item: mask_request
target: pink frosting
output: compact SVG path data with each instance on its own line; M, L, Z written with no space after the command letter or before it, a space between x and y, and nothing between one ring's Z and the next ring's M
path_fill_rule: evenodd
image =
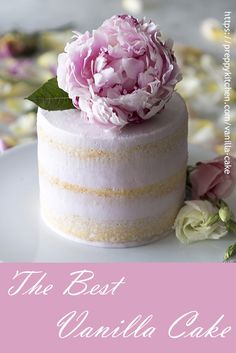
M215 199L219 199L224 198L230 195L234 188L236 184L236 159L233 157L231 157L231 166L230 174L224 174L224 156L220 156L209 162L199 163L190 175L190 181L192 185L192 193L193 199L206 198Z
M76 107L82 110L87 116L89 120L108 125L122 127L128 123L133 122L137 123L150 118L162 109L171 96L176 84L181 78L181 74L172 50L172 41L162 43L158 27L152 22L139 21L131 16L125 15L122 16L114 16L106 21L97 29L91 33L87 32L83 34L75 33L72 41L66 45L65 52L59 55L57 75L59 87L66 91Z

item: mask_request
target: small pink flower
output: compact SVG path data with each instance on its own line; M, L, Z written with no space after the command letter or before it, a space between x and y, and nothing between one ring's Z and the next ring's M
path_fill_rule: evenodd
M231 165L230 172L228 175L224 173L225 166L224 165L224 156L220 156L211 161L203 162L198 163L197 167L190 173L190 180L192 187L192 199L199 199L208 198L213 200L216 199L221 199L229 196L233 190L236 184L236 158L230 156L230 161Z
M89 120L102 124L121 127L131 122L137 123L149 119L158 113L170 98L176 84L181 78L181 74L172 50L172 41L163 42L160 40L161 35L157 26L152 22L139 21L131 16L124 15L122 16L114 16L106 21L96 30L82 34L76 33L72 41L66 45L65 52L59 55L57 75L59 87L68 93L75 106L85 112Z

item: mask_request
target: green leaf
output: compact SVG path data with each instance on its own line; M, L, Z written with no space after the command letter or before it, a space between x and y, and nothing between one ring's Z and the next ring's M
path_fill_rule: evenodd
M224 261L228 261L230 258L236 254L236 243L235 243L231 245L230 245L226 251L224 257Z
M25 98L33 102L40 107L46 110L53 111L60 110L75 109L71 99L69 98L67 93L58 87L57 77L56 79L56 77L49 80L38 89L34 92L29 96L30 97Z

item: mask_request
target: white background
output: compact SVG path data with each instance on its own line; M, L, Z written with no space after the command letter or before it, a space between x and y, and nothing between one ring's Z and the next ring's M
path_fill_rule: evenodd
M0 0L0 32L8 31L13 28L17 28L29 30L52 28L67 24L73 24L74 28L82 32L97 27L105 19L114 14L119 14L127 12L122 7L122 0ZM236 26L236 1L234 0L168 0L142 0L148 4L144 7L144 11L137 16L141 17L144 15L158 22L161 26L163 32L172 37L175 41L194 46L201 47L210 51L219 51L214 46L202 37L199 28L202 21L206 18L212 17L222 21L224 11L233 11L232 20ZM128 1L136 1L134 0L125 0Z

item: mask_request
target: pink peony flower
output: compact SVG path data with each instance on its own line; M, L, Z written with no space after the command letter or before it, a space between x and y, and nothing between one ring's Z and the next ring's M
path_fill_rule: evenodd
M213 200L218 199L224 198L230 195L234 188L236 184L236 158L230 157L231 166L230 173L228 175L224 173L224 156L220 156L211 161L198 163L197 167L190 173L190 180L192 187L192 199L208 198Z
M170 98L176 84L181 78L181 74L172 50L172 41L163 43L160 38L159 28L152 22L139 21L128 15L122 16L114 16L103 23L101 27L91 33L87 32L83 34L75 33L72 41L66 45L65 52L59 55L57 75L59 87L68 93L75 106L84 112L90 121L121 127L132 122L141 122L156 115Z

